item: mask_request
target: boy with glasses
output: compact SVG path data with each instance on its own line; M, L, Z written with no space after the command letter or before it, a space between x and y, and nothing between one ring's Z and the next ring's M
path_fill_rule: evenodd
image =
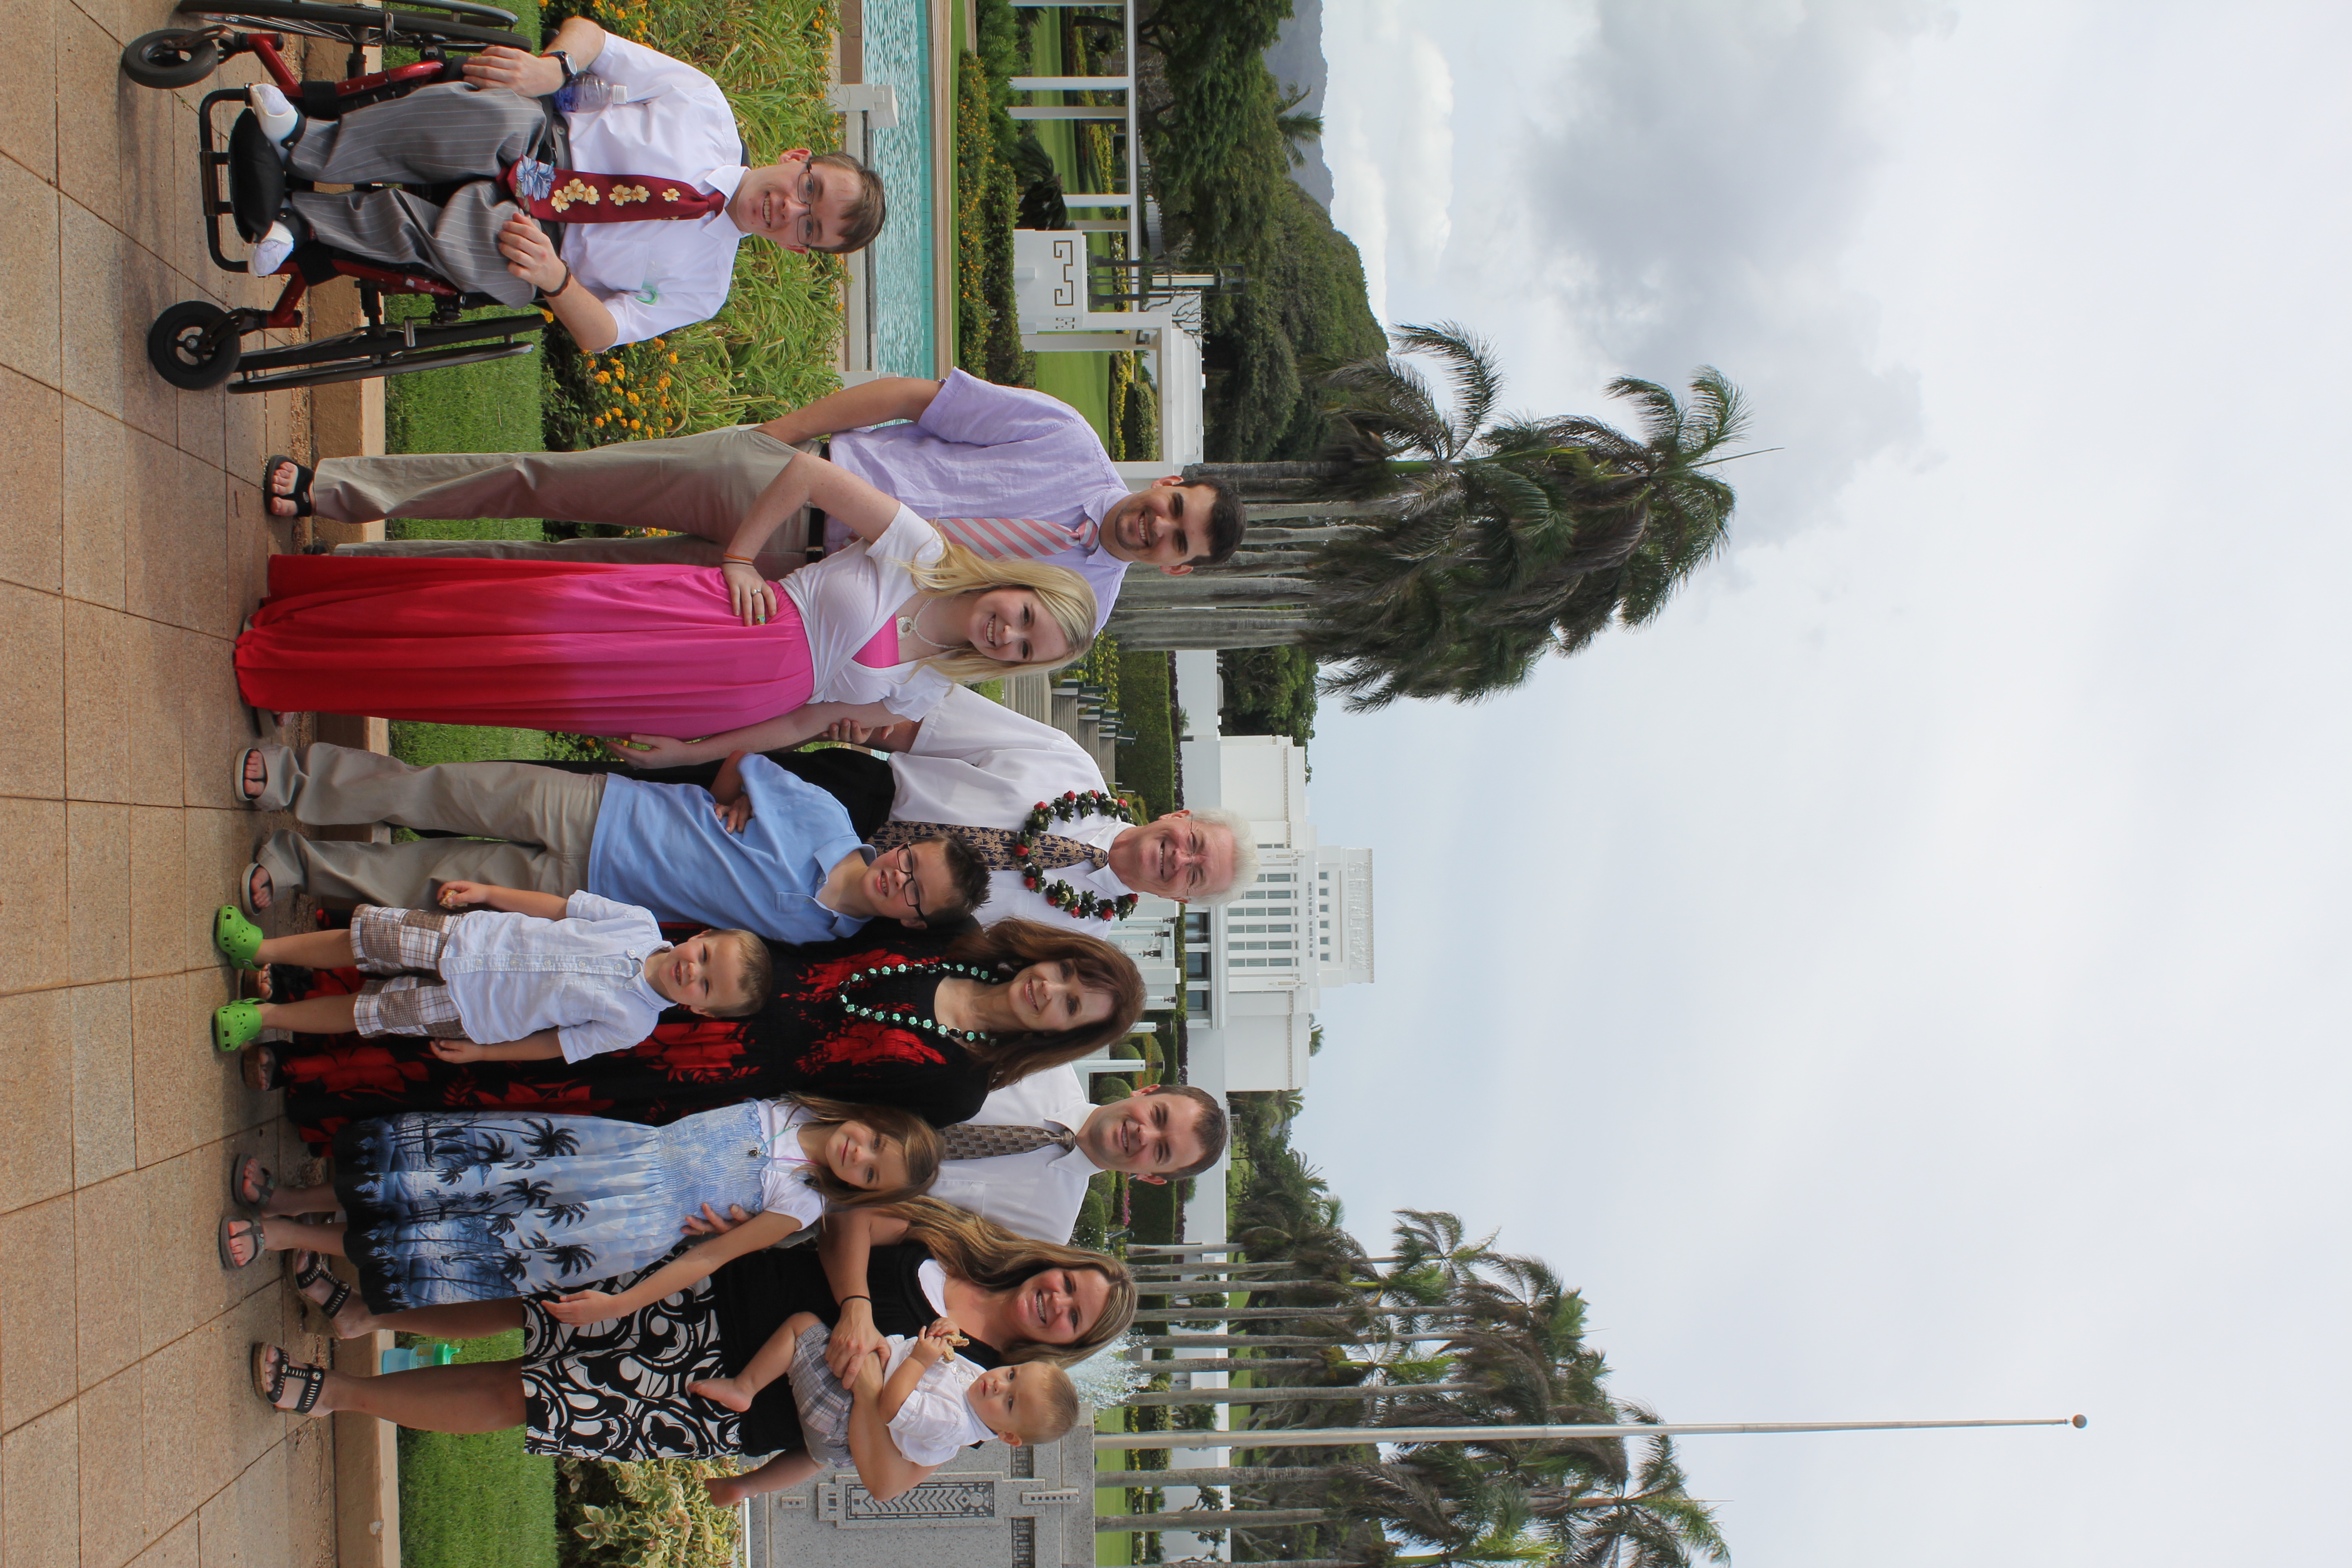
M988 896L989 869L961 840L932 836L878 853L861 841L835 797L757 754L730 756L709 789L503 762L457 763L416 768L383 755L318 742L298 754L281 746L245 748L237 763L239 793L257 809L291 809L306 826L388 824L466 835L386 845L318 840L282 831L266 840L239 889L249 910L259 910L291 889L389 907L429 907L438 882L482 882L560 894L582 891L650 910L657 920L746 929L771 940L802 944L852 935L870 920L887 917L914 930L969 917Z

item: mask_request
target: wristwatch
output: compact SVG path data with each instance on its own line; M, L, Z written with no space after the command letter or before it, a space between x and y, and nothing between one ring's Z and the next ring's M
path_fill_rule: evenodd
M566 50L555 49L547 52L542 58L551 58L557 62L562 73L564 86L570 87L577 74Z

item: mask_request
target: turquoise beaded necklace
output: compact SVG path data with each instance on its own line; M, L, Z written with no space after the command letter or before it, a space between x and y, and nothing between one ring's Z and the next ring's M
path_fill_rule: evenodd
M985 970L961 963L943 960L931 960L911 963L887 963L856 972L843 982L838 998L845 1011L852 1016L871 1020L890 1022L919 1029L929 1029L945 1037L972 1043L987 1043L992 1037L982 1031L953 1029L932 1018L908 1013L865 1006L853 1001L848 994L851 989L871 980L909 973L941 972L972 978L986 985L999 983L994 976Z

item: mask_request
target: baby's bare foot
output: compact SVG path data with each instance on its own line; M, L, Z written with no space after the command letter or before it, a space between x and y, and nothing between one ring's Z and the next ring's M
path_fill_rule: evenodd
M709 1399L732 1412L742 1413L749 1409L753 1396L743 1389L739 1380L730 1378L689 1383L687 1386L688 1394Z

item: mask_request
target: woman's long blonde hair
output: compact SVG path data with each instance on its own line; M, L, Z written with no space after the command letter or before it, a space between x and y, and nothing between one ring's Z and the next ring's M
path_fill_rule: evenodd
M1094 1326L1066 1346L1023 1340L994 1347L1007 1363L1046 1362L1066 1367L1085 1360L1120 1334L1132 1322L1138 1305L1134 1282L1125 1264L1114 1257L1020 1237L976 1215L929 1198L916 1198L894 1205L894 1211L908 1219L904 1240L922 1245L945 1269L991 1291L1012 1289L1045 1269L1059 1268L1101 1274L1108 1283L1104 1309Z
M1050 671L1085 656L1095 636L1098 604L1089 584L1066 568L1031 559L986 560L951 541L946 543L940 560L929 564L909 564L908 571L919 588L946 595L1003 587L1032 590L1045 613L1063 632L1071 650L1062 658L1022 664L1002 662L966 646L919 660L958 683L971 683L1019 673Z

